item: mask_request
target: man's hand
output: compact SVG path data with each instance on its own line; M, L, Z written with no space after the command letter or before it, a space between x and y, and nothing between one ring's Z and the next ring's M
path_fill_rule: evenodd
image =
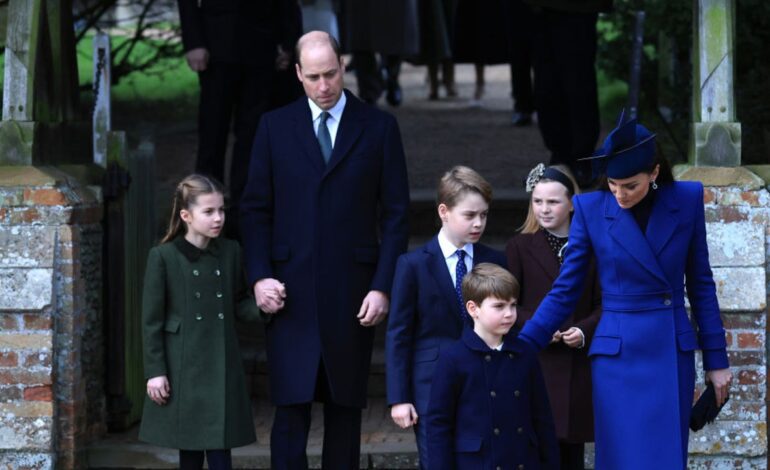
M389 306L389 301L387 295L380 291L373 290L368 293L363 302L357 317L360 321L360 324L365 327L375 326L383 320L387 314Z
M417 423L419 417L412 403L402 403L394 405L391 409L391 416L396 425L404 429L408 428Z
M717 406L721 406L728 397L729 389L733 377L729 368L724 369L712 370L706 372L706 382L710 382L713 384L716 398Z
M205 48L196 48L188 51L185 56L188 64L192 71L197 72L201 72L206 70L209 60L209 51Z
M572 327L565 331L561 333L561 340L568 346L572 348L582 348L585 344L585 340L583 331L576 327Z
M170 395L170 385L166 376L164 375L149 379L147 382L147 394L152 401L159 405L165 405Z
M275 62L275 66L276 70L280 71L287 70L290 65L291 57L289 53L282 48L279 44L277 47L277 53Z
M284 307L286 295L285 285L276 279L270 278L265 278L256 282L254 286L254 294L257 306L265 313L270 314L274 314Z

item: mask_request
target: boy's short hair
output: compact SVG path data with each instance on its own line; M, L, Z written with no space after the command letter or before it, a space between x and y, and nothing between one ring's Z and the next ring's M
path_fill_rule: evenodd
M463 279L462 284L462 293L465 301L472 301L479 305L487 298L492 297L503 300L517 299L519 295L520 289L519 283L511 273L505 269L495 264L489 263L480 263L474 267Z
M454 166L442 176L439 182L437 190L437 205L443 204L450 208L454 207L459 201L459 199L470 192L478 193L489 205L492 199L492 187L481 175L471 168L464 166Z

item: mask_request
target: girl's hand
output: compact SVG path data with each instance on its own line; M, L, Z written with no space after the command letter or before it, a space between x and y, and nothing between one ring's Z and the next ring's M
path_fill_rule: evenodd
M553 335L551 340L550 343L552 344L560 342L562 339L562 332L558 331L556 331Z
M714 387L717 405L717 406L721 406L727 398L730 385L732 381L732 374L729 368L724 369L712 370L706 372L706 382L711 382Z
M165 405L170 395L170 385L166 376L160 376L149 379L147 383L147 394L152 401L159 405Z
M404 429L408 428L417 423L418 419L418 416L414 407L411 403L402 403L393 406L391 409L391 416L396 425Z
M563 332L561 338L564 343L568 346L572 348L582 348L585 344L585 340L583 332L579 328L575 327L570 327L567 331Z

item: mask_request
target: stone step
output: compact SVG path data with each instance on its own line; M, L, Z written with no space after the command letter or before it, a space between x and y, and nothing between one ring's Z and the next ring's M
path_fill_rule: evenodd
M416 447L412 430L403 430L394 425L390 419L389 410L382 399L370 401L368 408L363 410L362 421L361 454L360 469L414 469L418 466ZM177 450L157 447L137 441L138 430L136 427L124 433L111 435L91 445L88 450L89 468L119 468L158 469L177 468L178 454ZM257 436L256 443L233 450L233 467L239 469L270 469L269 441L274 408L264 400L256 400L254 404L255 427ZM323 437L323 415L321 405L314 404L312 412L312 421L307 451L311 468L320 468Z

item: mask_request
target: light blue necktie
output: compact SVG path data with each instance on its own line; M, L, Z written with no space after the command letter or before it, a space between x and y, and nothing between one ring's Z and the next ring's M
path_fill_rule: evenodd
M327 111L321 113L317 136L321 152L323 156L325 163L329 163L332 151L332 142L330 133L326 123L330 115Z

